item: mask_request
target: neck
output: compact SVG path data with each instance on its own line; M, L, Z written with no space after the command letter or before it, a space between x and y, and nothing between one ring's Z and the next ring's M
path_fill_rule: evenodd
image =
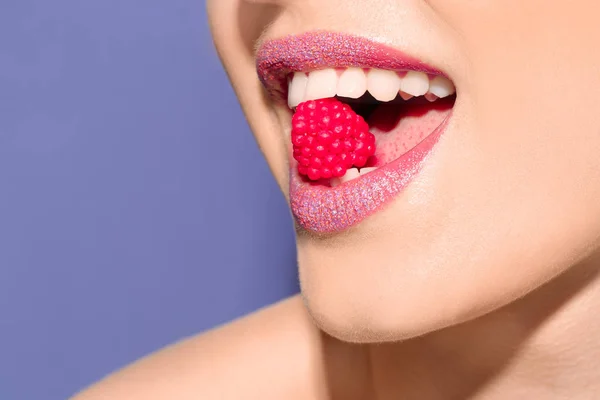
M404 398L433 399L504 399L517 397L541 399L567 398L572 399L588 399L600 393L600 319L596 316L600 307L600 256L576 266L524 298L476 320L401 343L372 346L370 351L375 391L382 400L400 395Z

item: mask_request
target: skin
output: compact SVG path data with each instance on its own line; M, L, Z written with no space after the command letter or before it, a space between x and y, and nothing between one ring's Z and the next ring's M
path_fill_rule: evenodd
M241 398L280 399L503 399L520 397L542 399L590 399L600 393L600 322L595 316L600 304L600 117L595 100L600 96L600 53L593 51L600 40L600 4L594 0L551 2L539 0L351 0L208 0L210 21L217 49L258 142L284 195L288 196L287 136L291 113L266 95L255 75L254 49L266 40L321 29L351 33L382 40L446 72L456 85L458 95L451 124L421 173L391 205L345 233L321 237L299 230L297 238L302 295L159 353L102 382L76 399Z

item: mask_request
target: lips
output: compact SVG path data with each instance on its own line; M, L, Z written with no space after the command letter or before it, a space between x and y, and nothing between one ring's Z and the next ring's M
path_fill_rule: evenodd
M399 195L408 184L416 177L447 126L452 114L454 86L446 75L437 69L390 47L361 37L329 32L312 32L265 42L257 51L257 70L261 81L269 93L280 106L289 105L292 110L299 103L308 99L336 97L360 111L371 110L368 119L371 132L376 135L378 147L382 148L367 168L349 170L343 178L326 185L309 182L298 174L296 162L290 161L290 203L293 214L300 227L318 234L328 234L340 232L356 225L384 207ZM425 85L435 89L419 89ZM437 98L450 95L442 101Z
M351 67L374 68L396 71L415 71L422 72L436 76L445 76L441 71L424 63L417 59L387 46L362 37L332 32L311 32L296 36L291 36L266 42L261 45L256 55L257 72L261 81L269 93L278 100L285 101L287 92L287 77L294 72L304 72L320 70L326 68L344 68Z

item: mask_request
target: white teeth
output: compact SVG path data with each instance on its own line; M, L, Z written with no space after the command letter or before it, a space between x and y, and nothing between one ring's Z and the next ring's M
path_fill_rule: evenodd
M439 98L443 98L455 93L455 88L452 82L448 79L444 77L440 76L436 76L436 77L432 79L429 85L429 92L435 95Z
M426 74L422 72L414 71L408 71L406 75L402 80L401 85L401 90L406 93L410 94L414 96L421 96L427 93L429 89L429 80Z
M341 177L340 180L342 183L347 182L354 179L358 178L360 175L360 174L357 168L352 168L348 169L344 176Z
M387 70L375 69L371 69L367 75L367 80L368 90L375 99L384 102L392 101L398 94L401 82L399 77L396 72Z
M295 72L288 89L288 105L291 109L297 106L304 100L307 85L308 81L308 77L305 73L301 72Z
M305 96L304 101L335 97L336 94L338 79L337 73L334 68L320 70L309 72Z
M377 170L377 167L370 167L366 168L361 168L360 173L361 176L363 176L373 171Z
M365 72L360 68L348 68L340 75L337 87L337 94L338 96L356 99L364 95L367 90L367 78Z
M313 71L307 74L302 72L295 72L292 77L288 79L288 104L290 108L294 108L304 101L331 98L337 96L348 98L357 99L364 95L368 90L375 99L381 102L388 102L393 100L398 96L404 100L408 100L413 97L424 96L428 101L433 102L440 98L448 97L456 92L453 84L448 78L441 76L435 76L430 79L425 73L416 71L407 71L404 77L400 77L397 72L388 70L370 69L367 73L361 68L350 67L346 69L338 76L338 71L332 68Z
M377 170L377 167L370 167L368 168L361 168L360 171L356 168L352 168L348 169L343 177L339 178L332 178L330 182L332 187L336 187L343 183L348 182L357 178L365 175L373 171Z

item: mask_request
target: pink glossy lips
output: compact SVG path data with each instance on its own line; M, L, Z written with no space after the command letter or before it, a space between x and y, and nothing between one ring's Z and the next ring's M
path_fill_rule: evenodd
M329 186L311 184L300 176L293 160L290 170L290 201L292 211L299 225L307 230L322 234L339 232L352 227L382 208L399 194L417 174L446 127L451 114L451 106L442 112L435 112L435 118L424 118L436 121L435 129L431 129L410 149L399 152L399 156L392 160L387 160L385 165L378 165L378 169L339 185ZM433 75L443 75L440 71L394 49L361 37L329 32L313 32L270 41L263 44L257 52L257 71L262 82L270 94L278 101L286 101L288 79L293 72L308 72L328 68L346 68L350 67L373 68L395 71L418 71ZM407 118L405 122L399 121L396 128L390 130L405 142L416 141L413 134L418 128L418 119Z

